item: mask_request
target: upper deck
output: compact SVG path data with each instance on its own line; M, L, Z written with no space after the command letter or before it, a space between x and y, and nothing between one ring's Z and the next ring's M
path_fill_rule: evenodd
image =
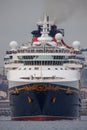
M50 20L49 22L46 16L44 16L44 20L41 22L39 22L39 26L38 30L37 30L32 33L33 35L32 42L27 43L29 44L21 45L19 48L17 42L13 41L10 44L10 50L8 51L6 51L6 55L4 59L5 63L5 67L10 68L16 68L21 66L22 65L56 65L60 65L62 66L63 64L71 62L71 63L76 65L77 64L82 64L82 60L78 57L76 56L81 55L82 52L80 50L80 43L77 41L73 42L73 46L70 46L64 42L63 37L64 36L62 30L58 30L56 26L52 26Z
M27 49L21 48L16 50L12 50L6 51L7 56L9 54L15 54L20 53L18 54L31 53L29 54L34 53L46 53L44 54L48 53L52 53L53 54L54 53L58 55L59 54L63 55L67 54L71 55L69 54L81 54L82 52L80 50L76 51L78 50L69 49L62 47L48 47L50 46L46 47L31 47L33 46L26 48Z

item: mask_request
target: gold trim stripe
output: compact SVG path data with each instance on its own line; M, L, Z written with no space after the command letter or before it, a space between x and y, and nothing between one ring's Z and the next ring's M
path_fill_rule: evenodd
M62 90L66 91L67 94L74 93L79 93L79 91L78 90L74 90L70 88L66 88L58 86L56 86L48 84L33 84L32 86L30 85L26 85L20 88L17 88L9 89L9 93L19 93L19 91L30 91L34 90L35 91L46 91L51 90L55 91Z

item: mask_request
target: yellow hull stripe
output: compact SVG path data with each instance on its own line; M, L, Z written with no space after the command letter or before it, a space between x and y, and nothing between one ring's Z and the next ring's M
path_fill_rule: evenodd
M51 90L55 91L62 90L66 91L67 95L69 93L79 93L79 91L78 90L74 90L70 88L66 88L58 86L53 87L53 85L47 84L33 84L32 86L30 85L26 85L20 88L17 88L9 89L9 93L19 93L19 91L33 91L31 90L38 91L46 91Z

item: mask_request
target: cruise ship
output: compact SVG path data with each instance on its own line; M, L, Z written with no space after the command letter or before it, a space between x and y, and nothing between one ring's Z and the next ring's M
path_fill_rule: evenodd
M53 22L49 21L49 17L45 15L43 18L43 20L37 23L37 27L38 29L31 32L33 36L32 37L31 42L18 46L18 43L15 41L10 42L9 47L10 45L10 49L6 52L4 59L5 70L6 70L9 88L10 107L11 109L11 119L14 120L50 120L71 119L79 119L80 117L80 104L81 102L80 97L80 93L79 95L81 85L80 81L81 77L81 73L83 68L84 61L80 58L82 54L80 47L80 42L78 41L74 41L71 46L65 43L63 39L64 35L64 29L59 28L58 30L57 26Z

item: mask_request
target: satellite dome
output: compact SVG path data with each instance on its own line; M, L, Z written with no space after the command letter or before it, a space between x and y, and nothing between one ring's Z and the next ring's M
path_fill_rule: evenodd
M11 41L9 44L10 48L14 50L17 48L18 44L16 41Z
M57 33L55 36L55 39L60 42L61 42L62 36L62 34L61 33Z
M74 41L73 44L72 44L75 49L79 49L80 47L80 42L78 41Z

